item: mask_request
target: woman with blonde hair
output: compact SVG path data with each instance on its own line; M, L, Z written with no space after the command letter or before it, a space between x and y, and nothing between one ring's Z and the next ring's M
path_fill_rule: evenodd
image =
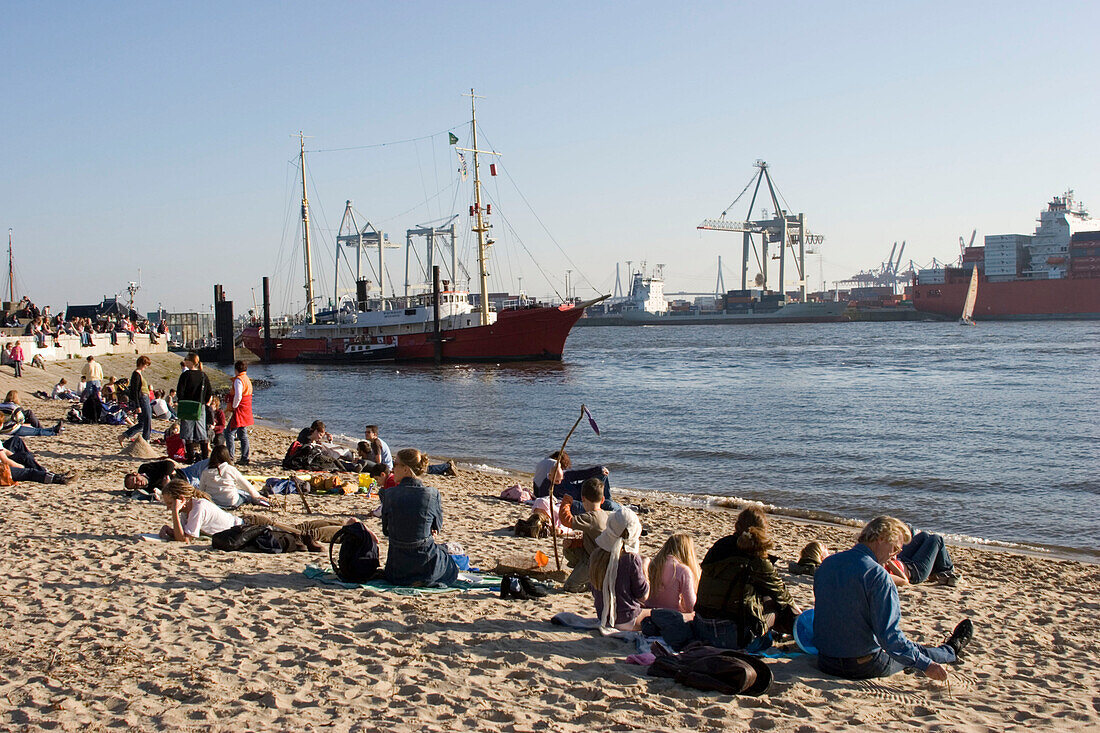
M383 534L389 539L384 575L387 582L403 586L444 587L454 584L459 569L453 560L436 541L436 535L443 530L443 516L441 496L437 489L424 485L420 478L426 472L429 462L428 456L417 449L403 449L394 456L393 477L399 482L382 495L381 517Z
M649 595L644 606L650 609L670 609L691 614L694 610L701 571L696 555L692 536L682 533L677 533L670 536L656 556L650 561L647 574L650 587Z
M210 536L243 523L241 518L233 516L216 505L207 493L196 488L183 479L173 479L161 490L161 499L169 510L169 523L162 528L159 535L163 538L185 543L204 535Z

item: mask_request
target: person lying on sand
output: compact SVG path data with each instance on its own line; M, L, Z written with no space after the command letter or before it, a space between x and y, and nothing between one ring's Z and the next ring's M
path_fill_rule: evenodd
M581 486L590 478L597 478L601 480L604 488L604 500L601 507L610 512L616 511L621 506L611 499L609 472L606 467L598 466L582 469L571 469L572 461L568 454L563 451L556 451L536 464L533 480L534 498L550 496L552 486L554 497L561 498L566 495L571 495L576 503L581 501ZM560 454L560 470L558 476L550 476L557 462Z
M960 651L973 639L973 625L969 618L960 622L942 646L926 647L910 642L900 627L900 605L897 589L882 564L896 557L906 543L911 540L911 533L907 526L893 517L880 516L865 525L854 548L827 557L814 575L814 596L813 639L818 651L818 666L823 672L850 679L864 679L889 676L907 668L918 669L933 680L944 681L949 677L944 665L956 662Z
M903 547L896 557L886 562L885 566L896 585L901 586L929 581L952 587L957 586L958 576L942 535L922 531L914 533L911 525L907 525L913 538Z
M124 485L127 490L140 494L140 498L148 498L166 486L171 479L178 478L186 481L197 488L200 484L202 472L207 468L208 459L202 459L191 465L185 466L171 459L162 459L141 464L137 471L126 474L124 478Z
M48 471L38 463L20 436L13 436L4 441L0 450L0 462L10 470L11 476L14 481L27 481L48 484L69 484L73 479L75 475L69 472L59 474Z

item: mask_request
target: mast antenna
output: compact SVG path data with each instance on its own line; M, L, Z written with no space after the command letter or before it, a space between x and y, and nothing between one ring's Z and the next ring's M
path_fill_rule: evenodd
M13 253L12 241L13 231L11 227L9 227L9 302L14 303L14 276Z
M302 184L302 192L301 215L303 230L303 242L305 266L305 282L307 319L309 323L316 323L311 254L309 218L309 206L306 185L304 142L306 137L300 130L298 136L300 140L300 160Z
M493 151L483 151L478 149L477 140L476 111L475 100L483 97L475 94L473 87L468 95L471 101L472 149L458 148L460 151L473 153L474 185L475 200L473 213L475 217L475 225L472 231L477 234L480 289L480 305L481 325L488 325L489 321L487 247L491 245L492 241L486 239L485 234L488 230L489 226L485 219L485 212L481 204L481 185L479 171L479 155L483 154L492 155L501 155Z

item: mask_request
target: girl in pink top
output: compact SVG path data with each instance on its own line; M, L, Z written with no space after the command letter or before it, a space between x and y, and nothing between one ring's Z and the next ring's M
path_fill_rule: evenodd
M677 610L683 613L693 613L700 574L700 568L696 558L693 541L690 535L678 533L671 535L649 565L648 576L651 590L645 606L651 609L659 608Z

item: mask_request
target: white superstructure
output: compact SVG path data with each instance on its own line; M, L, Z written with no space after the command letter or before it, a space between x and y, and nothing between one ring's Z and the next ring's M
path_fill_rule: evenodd
M1028 251L1028 259L1022 270L1022 276L1026 279L1058 279L1066 277L1070 238L1074 232L1100 230L1100 220L1092 219L1080 203L1074 206L1073 191L1069 190L1061 197L1055 197L1041 214L1034 234L1025 245Z
M663 278L655 276L646 277L643 272L634 272L629 299L628 301L632 309L643 311L650 314L665 314L668 310L668 304L664 297L663 290Z

